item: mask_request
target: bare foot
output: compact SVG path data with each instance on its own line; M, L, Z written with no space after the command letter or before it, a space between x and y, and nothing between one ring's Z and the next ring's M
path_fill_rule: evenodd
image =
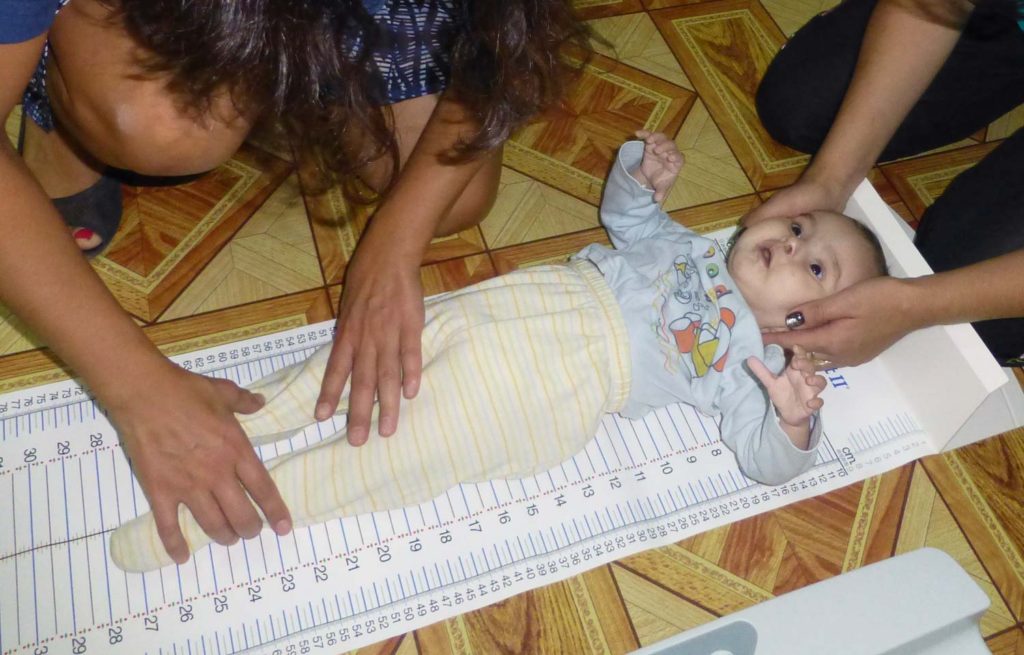
M65 134L58 128L48 134L26 116L23 159L49 198L63 198L83 191L97 182L102 176L103 166L82 150ZM69 227L80 249L85 250L98 246L101 241L101 237L85 227Z

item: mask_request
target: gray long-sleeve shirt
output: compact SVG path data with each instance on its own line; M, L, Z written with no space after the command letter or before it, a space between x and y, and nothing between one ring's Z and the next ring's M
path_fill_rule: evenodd
M588 246L574 257L591 261L601 270L621 305L629 336L633 375L630 397L621 415L637 419L655 408L683 401L710 415L721 415L721 439L735 453L742 471L750 478L768 484L780 484L811 468L822 430L817 415L812 418L812 431L808 450L797 448L783 431L765 390L744 362L748 356L760 357L776 375L784 368L784 354L777 345L764 346L756 320L727 271L725 256L718 244L671 220L654 200L652 191L643 187L628 173L641 163L644 143L635 140L622 145L607 183L600 211L615 249L597 245Z

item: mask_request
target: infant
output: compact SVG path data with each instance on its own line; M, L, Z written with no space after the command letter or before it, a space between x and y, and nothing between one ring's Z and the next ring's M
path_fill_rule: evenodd
M620 150L606 186L600 214L614 248L589 245L565 264L527 268L426 300L422 379L418 396L402 402L397 434L351 447L343 431L307 448L266 462L297 527L334 518L413 505L431 500L456 484L532 476L552 468L581 451L597 431L602 415L611 412L638 419L653 409L682 401L720 419L721 436L748 478L777 485L811 468L822 429L817 416L825 383L799 348L788 365L779 346L763 346L761 331L784 328L787 311L885 271L878 239L851 218L828 212L765 220L735 234L727 256L715 243L672 221L658 206L680 170L683 158L665 135L640 132L641 141L627 142ZM276 372L252 386L268 400L262 411L238 418L255 445L289 437L310 424L330 349L324 345L305 361ZM118 527L111 537L111 559L125 571L146 571L173 563L162 547L151 513ZM178 517L191 553L211 541L183 505ZM347 390L338 411L346 412Z

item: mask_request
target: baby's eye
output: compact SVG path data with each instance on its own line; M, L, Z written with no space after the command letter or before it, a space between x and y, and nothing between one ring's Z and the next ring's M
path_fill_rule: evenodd
M814 276L818 279L822 279L824 275L824 271L821 265L813 262L810 266L810 270Z
M795 222L791 224L791 231L794 236L800 237L802 233L802 226L798 223Z

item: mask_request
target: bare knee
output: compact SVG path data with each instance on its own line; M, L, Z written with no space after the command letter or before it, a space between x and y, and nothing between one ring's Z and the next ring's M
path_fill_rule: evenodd
M448 236L477 225L485 218L495 203L500 180L502 148L493 152L485 154L483 163L449 210L439 223L434 237ZM386 194L391 177L391 162L384 157L365 167L360 173L360 179L378 194Z
M241 121L228 123L206 118L194 118L168 108L122 106L110 107L110 114L116 119L100 121L80 120L79 116L58 114L61 121L88 151L101 161L109 165L152 176L174 176L203 172L217 167L235 153L249 132L249 123Z
M178 96L169 90L167 75L152 75L139 69L136 59L137 45L113 16L110 8L93 0L73 3L58 15L50 34L52 52L48 64L47 92L56 118L83 148L103 163L152 175L175 175L199 172L214 168L232 155L250 131L251 118L239 114L228 93L222 91L210 100L209 111L201 113L189 110ZM96 48L95 43L104 43L104 48Z
M147 175L164 176L175 176L203 172L215 168L227 160L238 150L249 130L235 131L223 129L209 129L193 124L169 125L157 135L151 135L145 130L136 130L122 135L120 158L123 163L121 167Z

